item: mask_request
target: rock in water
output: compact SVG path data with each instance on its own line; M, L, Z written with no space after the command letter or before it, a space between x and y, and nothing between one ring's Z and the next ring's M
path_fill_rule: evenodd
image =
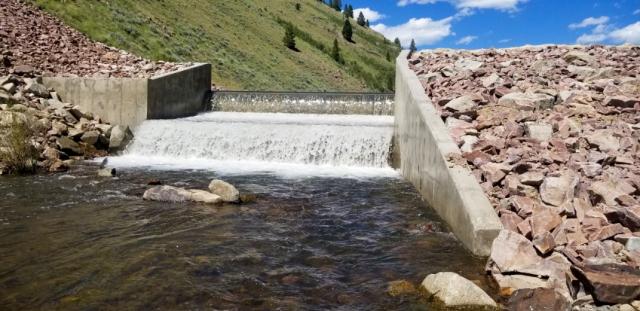
M239 191L232 185L224 181L220 180L212 180L209 186L209 190L213 193L221 197L224 202L238 202L239 198Z
M116 175L116 169L114 168L103 168L99 169L97 174L101 177L115 177Z
M188 201L209 204L217 204L223 201L221 197L217 195L204 190L189 190L181 188L169 186L157 186L146 190L142 198L146 200L165 202L184 202Z
M119 126L114 126L111 130L109 144L109 152L118 152L124 150L128 144L133 138L133 134L129 127L118 125Z
M182 202L189 201L191 194L188 190L180 188L169 186L157 186L146 190L142 198L145 200L165 202Z
M449 272L440 272L442 273L432 274L426 277L421 285L428 293L432 295L447 308L469 308L489 310L497 310L497 306L496 302L474 283L466 279L455 273Z
M191 201L200 203L211 204L215 204L222 203L223 199L219 196L210 192L203 190L189 190L190 194L191 194L190 199Z

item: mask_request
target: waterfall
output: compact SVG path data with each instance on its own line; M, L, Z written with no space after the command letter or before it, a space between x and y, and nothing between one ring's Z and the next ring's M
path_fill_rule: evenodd
M326 167L347 167L389 169L388 162L393 132L393 116L355 115L328 115L272 113L210 112L194 117L170 120L148 120L135 129L135 138L125 152L124 159L132 158L144 161L163 158L167 162L197 163L201 161L211 161L241 163L261 163L264 168L283 164Z

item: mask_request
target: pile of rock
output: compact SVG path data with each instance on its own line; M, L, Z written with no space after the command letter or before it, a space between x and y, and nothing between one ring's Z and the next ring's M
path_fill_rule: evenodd
M209 191L194 189L187 189L163 185L156 186L149 189L144 193L143 198L145 200L164 202L192 202L208 204L217 204L225 202L230 203L238 203L242 201L239 191L232 185L222 180L212 180L209 186Z
M174 71L192 65L164 62L153 62L91 40L81 33L72 28L65 25L58 19L43 11L23 1L13 0L3 0L0 6L0 75L6 75L12 73L23 75L39 75L44 74L111 77L148 77Z
M48 89L40 83L40 78L25 78L15 75L0 76L0 135L8 135L9 128L16 123L27 124L32 135L31 143L40 156L36 166L41 170L51 172L58 172L67 170L71 161L75 159L83 159L107 155L108 152L117 152L123 149L133 137L128 127L110 125L102 121L100 117L83 111L80 107L61 102L55 91ZM0 162L0 174L6 173L7 168Z
M569 301L588 302L592 298L603 303L627 303L639 298L640 286L640 47L566 46L546 46L495 50L462 51L436 50L414 55L410 63L435 107L463 152L464 159L487 194L506 229L495 242L488 269L506 296L525 288L554 288L561 298Z

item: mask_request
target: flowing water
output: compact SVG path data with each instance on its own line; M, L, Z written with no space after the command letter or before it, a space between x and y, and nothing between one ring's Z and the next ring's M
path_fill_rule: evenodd
M278 115L215 113L181 120L145 122L136 132L136 139L125 155L108 160L120 169L117 179L95 177L96 164L86 163L63 175L2 178L0 185L0 310L296 310L389 310L426 309L415 297L391 297L386 292L389 282L405 278L417 285L428 274L443 271L457 272L486 288L482 260L471 256L449 232L446 226L422 200L413 187L387 166L392 119L380 117ZM189 188L206 189L209 179L220 178L235 184L241 192L257 194L256 202L243 205L206 206L193 203L168 204L140 200L149 180L160 180L165 184Z

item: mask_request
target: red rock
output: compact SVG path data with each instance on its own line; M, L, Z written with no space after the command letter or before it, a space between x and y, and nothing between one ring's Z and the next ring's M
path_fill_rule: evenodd
M612 106L622 108L632 108L636 105L634 104L640 103L640 99L636 98L631 98L624 96L611 96L613 97L608 97L604 99L604 104L608 106Z
M490 257L491 259L502 273L512 272L516 272L519 270L538 263L542 260L537 254L531 242L519 234L506 230L502 230L496 239L494 240Z
M614 224L613 224L598 228L599 229L588 236L589 241L603 240L614 237L616 235L624 233L624 227L618 223Z
M640 294L640 270L627 265L611 264L605 265L589 265L582 267L572 267L580 279L586 284L596 300L602 303L617 304L622 304L634 301Z
M524 220L516 214L512 212L508 211L502 211L500 217L501 221L505 229L508 230L515 232L518 232L518 224L522 222Z
M541 234L534 238L533 243L534 247L544 256L551 252L556 245L555 246L555 241L552 235L548 232L543 232L545 233Z
M571 310L571 303L568 298L553 289L545 288L533 288L529 289L523 289L516 291L508 301L508 310L515 311L547 310L550 311L567 311Z
M562 222L562 218L555 212L549 208L544 209L539 209L534 211L531 217L531 223L532 235L534 239L542 235L550 232L556 228Z

